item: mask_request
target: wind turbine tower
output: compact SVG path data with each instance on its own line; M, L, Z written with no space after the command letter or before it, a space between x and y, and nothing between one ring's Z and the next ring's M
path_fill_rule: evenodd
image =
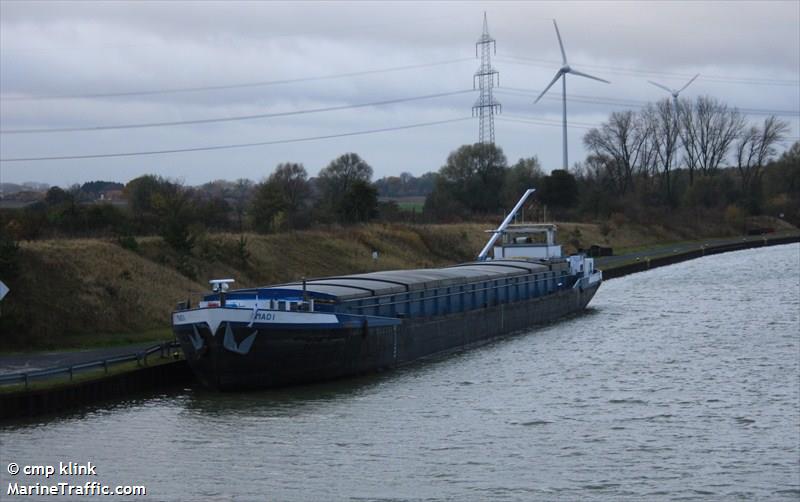
M568 63L561 37L555 19L553 19L553 22L557 36L562 56L562 66L557 72L553 79L537 98L534 103L535 105L553 85L560 77L562 80L563 129L562 134L563 156L563 169L567 171L568 165L567 128L567 109L566 86L566 76L568 73L606 83L610 83L609 81L578 71L571 67Z
M495 84L495 76L499 87L499 72L491 66L491 50L493 45L496 55L496 41L489 35L487 18L484 11L483 31L481 36L476 43L476 59L480 48L481 65L474 75L473 80L473 88L477 87L476 82L480 92L477 100L472 108L473 116L479 116L479 144L494 144L495 139L494 120L494 112L500 113L502 109L500 103L494 99L492 91Z

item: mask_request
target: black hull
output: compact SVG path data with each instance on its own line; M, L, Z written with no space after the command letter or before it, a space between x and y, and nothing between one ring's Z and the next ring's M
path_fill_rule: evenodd
M197 352L189 338L192 334L191 328L176 326L175 331L187 360L200 381L208 387L221 390L274 387L324 381L393 368L430 356L481 344L500 336L554 320L583 310L599 288L598 282L588 288L563 290L548 296L442 316L404 320L398 326L330 329L260 329L252 346L245 356L224 348L222 333L212 336L207 327L199 331L205 342ZM255 330L243 326L233 330L239 340Z

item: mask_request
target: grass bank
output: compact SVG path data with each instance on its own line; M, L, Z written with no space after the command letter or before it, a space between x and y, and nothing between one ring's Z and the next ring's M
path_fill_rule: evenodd
M239 235L217 234L200 237L191 256L179 256L156 237L140 238L136 250L125 249L111 240L91 239L46 240L22 243L19 255L21 274L10 284L12 291L2 303L0 351L38 350L92 347L169 339L169 314L177 301L207 291L207 279L215 277L234 277L239 288L292 281L302 278L363 272L376 270L440 266L473 259L485 242L487 224L464 223L449 225L416 225L374 224L355 227L336 227L270 235L246 235L242 246ZM612 246L617 253L643 246L725 235L726 229L708 228L708 236L656 226L647 227L623 222L600 224L578 223L559 223L560 240L569 251L594 244ZM378 252L378 260L372 260L373 250Z

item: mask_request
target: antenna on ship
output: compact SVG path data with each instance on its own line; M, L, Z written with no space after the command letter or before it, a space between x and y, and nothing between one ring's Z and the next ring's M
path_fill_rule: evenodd
M229 290L229 285L235 282L235 280L231 278L227 279L213 279L209 281L212 291L219 294L219 305L223 307L225 306L225 293Z
M487 17L484 11L483 31L481 36L476 43L476 59L480 48L480 55L481 63L479 68L473 76L473 89L477 78L479 91L479 97L472 108L473 116L479 116L479 144L494 144L495 137L494 122L494 112L500 113L502 109L501 104L494 99L492 91L495 84L495 75L497 79L497 83L499 87L499 72L491 66L491 50L493 46L496 55L496 41L489 35Z

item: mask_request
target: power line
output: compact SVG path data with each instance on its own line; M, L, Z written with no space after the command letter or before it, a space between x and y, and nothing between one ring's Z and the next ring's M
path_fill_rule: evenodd
M337 138L371 134L401 130L432 126L469 120L473 117L463 117L451 119L375 129L309 137L257 142L208 146L133 152L122 152L99 154L73 155L64 155L45 157L30 157L0 158L0 162L17 162L88 159L126 157L181 153L242 148L312 141Z
M512 115L504 115L497 118L503 121L513 122L554 127L563 127L563 124L560 122L544 120L545 119L533 119L517 117ZM582 123L576 123L570 122L567 127L572 128L585 129L587 130L598 126Z
M718 82L739 84L756 85L795 86L800 85L800 80L763 78L736 77L700 74L699 80L704 80L712 82ZM694 74L687 74L648 69L640 69L588 64L580 64L580 66L600 69L621 74L632 74L655 75L672 76L678 78L691 78ZM499 56L498 60L505 60L507 63L550 68L554 65L560 65L560 62L552 60L536 59L513 56Z
M607 98L596 96L585 96L573 94L567 94L570 101L590 104L605 105L622 106L638 108L645 106L648 102L640 101L636 102L611 98ZM498 92L509 95L519 97L534 97L538 95L538 91L519 89L506 87L502 89L498 89ZM554 95L546 95L541 98L553 101L561 101L561 97Z
M317 76L303 77L288 79L230 84L164 89L117 92L82 94L41 96L0 97L0 101L28 101L51 100L82 99L106 98L169 94L192 92L250 88L315 81L352 77L430 67L440 66L473 60L470 57L435 62L386 68Z
M561 122L552 120L531 118L527 116L505 115L505 119L501 117L502 120L507 120L513 122L525 123L537 125L541 125L555 127L560 127L562 126ZM602 124L596 124L584 122L577 122L571 121L568 127L573 127L573 123L575 128L588 129L597 128L602 126ZM786 140L793 140L800 139L800 137L792 136L787 136Z
M19 134L42 133L69 132L94 131L172 126L198 124L238 121L270 118L299 115L384 105L464 94L475 92L471 89L463 90L386 100L355 104L282 112L236 116L176 121L140 123L94 126L29 129L16 129L0 130L0 134Z
M585 103L596 104L604 104L629 107L634 108L640 108L652 103L648 101L634 100L625 100L614 98L580 95L568 95L571 100ZM738 110L746 114L761 115L800 116L800 110L781 110L773 109L741 108L737 107ZM533 96L538 95L539 91L531 89L526 89L510 87L506 87L497 91L498 92L519 96ZM550 98L554 100L560 98Z
M541 118L530 115L510 115L510 117L515 118L519 120L524 120L540 122L544 124L561 126L562 122L558 120L554 120ZM585 122L575 121L571 121L568 123L572 123L590 128L594 127L598 127L600 124Z

